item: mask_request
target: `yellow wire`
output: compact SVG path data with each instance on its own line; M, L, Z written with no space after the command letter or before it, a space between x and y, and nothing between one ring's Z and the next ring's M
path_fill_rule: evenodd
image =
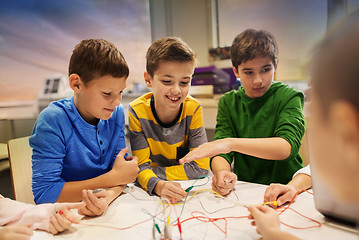
M197 190L188 200L185 201L187 202L191 200L195 195L202 191L207 191L212 192L222 198L226 198L224 197L215 191L211 189L199 189L201 190ZM265 205L272 204L277 206L278 204L278 202L277 201L274 201L270 202L265 202L261 204L241 204L241 205L246 206L253 205L251 206ZM184 202L181 202L172 204L173 205L177 205L184 204ZM169 203L164 203L167 204Z
M225 198L223 196L211 189L199 189L201 190L197 190L188 200L185 201L187 202L192 199L195 195L202 191L208 191L212 192L217 195L221 197L221 198ZM172 204L173 205L177 205L184 204L184 202L181 202Z
M270 202L265 202L261 204L264 205L272 204L276 206L278 206L278 202L277 201L274 201Z

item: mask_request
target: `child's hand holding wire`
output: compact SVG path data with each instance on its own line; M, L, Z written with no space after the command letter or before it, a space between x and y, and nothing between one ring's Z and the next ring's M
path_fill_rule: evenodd
M175 203L176 202L180 201L185 198L187 194L183 188L182 188L180 183L167 181L162 181L162 180L158 182L154 190L156 193L158 195L162 197L166 198L170 200L174 199Z
M237 181L237 175L232 172L228 171L220 171L216 172L212 179L212 189L216 192L224 196L228 195L234 188Z

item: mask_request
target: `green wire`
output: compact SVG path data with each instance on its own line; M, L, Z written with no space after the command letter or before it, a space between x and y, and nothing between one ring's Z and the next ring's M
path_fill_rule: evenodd
M203 175L199 177L193 182L193 184L191 186L184 190L187 192L187 193L183 203L182 208L179 215L178 214L178 218L180 218L183 212L185 204L186 204L187 200L190 190L191 190L195 187L200 187L206 185L210 180L210 179L207 175ZM202 184L195 185L195 183L199 180L204 178L207 178L207 182L206 182ZM177 221L177 219L171 223L172 224Z
M187 193L195 187L198 187L206 185L209 181L210 180L208 176L207 175L203 175L201 176L195 180L195 182L191 185L193 186L191 186L184 190L187 192ZM207 182L203 184L195 185L194 184L200 179L206 178L205 177L207 178Z
M192 185L186 189L185 190L187 193L183 203L182 208L179 215L178 214L178 219L180 218L183 212L185 204L186 204L187 200L190 190L191 190L195 187L200 187L206 185L210 180L210 179L207 175L203 175L199 177L192 183ZM158 218L147 211L147 210L143 208L140 210L146 214L150 215L152 217L155 224L156 228L159 228L157 224L155 222L155 218L159 219L160 221L164 221L163 220ZM203 178L207 178L207 181L205 183L201 184L195 185L198 180L203 179ZM175 221L171 222L171 224L172 224L178 220L176 219ZM160 230L158 229L157 229L158 231Z

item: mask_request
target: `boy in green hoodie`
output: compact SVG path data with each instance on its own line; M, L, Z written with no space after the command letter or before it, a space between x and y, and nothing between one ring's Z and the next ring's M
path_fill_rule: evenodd
M303 166L301 157L298 152L305 129L305 121L302 111L304 103L304 94L297 91L280 82L273 82L274 77L278 62L278 48L274 37L268 32L249 29L236 36L230 50L233 72L241 80L242 86L239 90L226 93L220 100L218 106L217 123L215 133L215 141L204 144L192 151L179 161L183 163L205 157L211 157L211 168L214 174L212 181L212 189L223 195L227 195L232 191L237 180L252 182L263 184L269 184L273 182L286 184L290 181L294 173ZM233 162L233 172L230 171Z

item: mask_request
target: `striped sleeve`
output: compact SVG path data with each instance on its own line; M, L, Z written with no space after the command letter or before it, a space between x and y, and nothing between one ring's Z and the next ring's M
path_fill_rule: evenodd
M129 111L129 120L130 140L131 150L133 155L138 157L138 163L140 170L137 180L140 185L148 192L153 195L153 190L159 180L155 173L151 169L150 150L145 136L142 130L140 122L137 115L130 104Z
M192 120L190 126L189 137L190 151L198 147L202 144L207 142L207 138L203 122L203 119L202 106L200 105L199 104L193 115ZM203 171L207 174L208 173L209 165L209 158L204 158L194 161L200 169L206 170L208 171Z

